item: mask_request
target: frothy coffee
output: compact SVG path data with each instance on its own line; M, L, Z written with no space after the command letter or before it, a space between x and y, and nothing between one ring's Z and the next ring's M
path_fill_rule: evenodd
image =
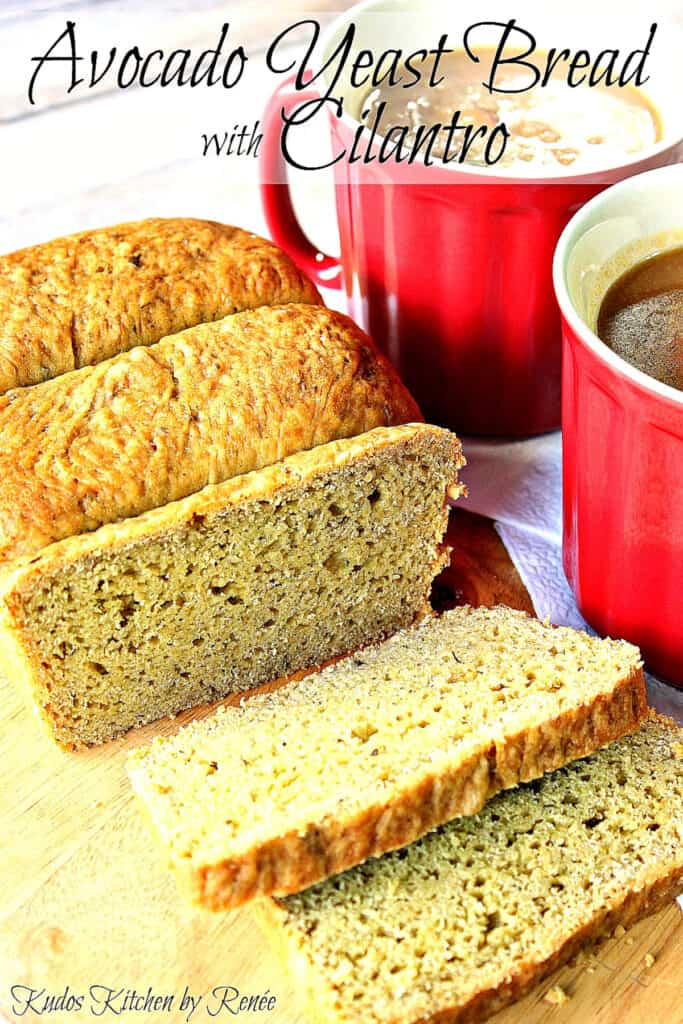
M408 146L419 137L419 132L436 124L448 125L457 112L459 126L485 127L486 131L469 133L462 162L480 166L487 163L486 140L499 125L505 125L509 134L502 154L495 165L509 172L536 167L543 171L567 169L582 171L617 163L651 146L661 138L660 116L641 91L631 85L570 88L566 81L552 80L542 87L524 90L529 83L523 69L515 65L499 77L498 85L502 92L491 93L483 83L486 54L482 55L481 64L474 64L463 49L447 55L441 61L442 82L427 89L424 84L409 88L383 85L369 92L361 106L369 121L379 116L384 125L405 129ZM436 158L443 158L447 139L446 132L436 138L431 151Z

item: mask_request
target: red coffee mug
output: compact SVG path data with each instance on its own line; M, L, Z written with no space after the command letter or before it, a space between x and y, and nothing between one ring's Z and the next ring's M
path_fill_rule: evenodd
M394 362L428 419L468 434L525 436L560 426L561 340L559 316L552 292L552 254L563 227L580 206L613 180L675 160L680 137L670 135L639 157L586 178L560 172L548 177L506 177L478 167L406 165L338 161L334 167L336 203L341 242L341 261L319 253L302 231L291 203L280 145L282 109L288 113L317 94L311 89L297 92L291 79L279 87L265 113L261 172L263 207L271 234L322 287L342 287L342 273L349 311ZM455 14L428 7L417 16L385 1L358 4L329 27L321 54L330 54L351 21L357 26L355 48L368 47L376 52L397 44L414 50L418 38L435 40L450 27ZM353 90L336 87L344 96L344 116L331 118L333 154L349 148L360 123L347 112L354 107ZM672 106L678 91L664 101Z
M683 245L683 164L630 178L592 200L572 220L560 238L554 261L554 285L562 316L564 341L563 408L564 568L582 614L599 632L629 640L641 646L647 666L655 673L683 688L683 393L653 379L624 361L598 339L594 331L599 305L610 284L634 263L660 250Z

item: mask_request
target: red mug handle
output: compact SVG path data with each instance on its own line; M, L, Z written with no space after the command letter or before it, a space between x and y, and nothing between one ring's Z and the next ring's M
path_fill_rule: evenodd
M273 240L290 254L294 260L318 286L333 289L342 289L341 263L339 259L320 252L303 231L295 213L287 180L287 166L281 150L280 141L282 124L281 113L288 113L297 106L318 97L316 90L298 90L291 88L296 76L292 76L278 88L267 105L263 118L263 142L259 166L261 201L267 225Z

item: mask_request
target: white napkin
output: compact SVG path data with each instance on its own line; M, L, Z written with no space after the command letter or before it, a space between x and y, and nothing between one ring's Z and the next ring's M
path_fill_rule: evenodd
M554 623L590 630L580 614L562 568L561 545L562 516L561 499L561 433L557 432L522 441L504 442L463 439L463 448L469 463L462 474L470 495L461 502L465 507L492 519L530 595L537 615ZM648 696L651 706L683 723L683 692L663 683L651 675L647 675Z

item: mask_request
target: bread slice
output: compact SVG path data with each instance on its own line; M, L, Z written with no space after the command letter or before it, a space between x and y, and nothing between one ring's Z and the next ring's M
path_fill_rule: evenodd
M291 303L285 306L265 307L192 328L149 347L140 347L100 363L0 397L0 562L33 553L45 545L160 506L237 475L267 466L299 451L372 429L421 419L421 413L391 366L350 318L320 306Z
M314 286L286 253L269 241L236 227L194 218L151 218L68 235L0 257L0 395L12 388L36 384L75 369L100 362L136 346L153 344L167 335L247 309L290 302L322 303Z
M447 522L446 494L457 492L456 476L463 457L456 437L440 428L417 424L376 430L300 453L270 467L228 481L141 516L52 544L33 557L18 560L0 574L0 655L6 660L6 675L25 680L55 738L68 748L103 742L134 726L320 663L409 625L427 606L432 579L444 562L443 537Z
M266 928L311 1007L311 1020L332 1024L474 1024L517 999L584 945L661 908L683 890L683 733L673 722L653 716L638 732L547 777L496 797L478 815L443 826L408 848L364 864L297 895L255 904Z
M647 710L639 651L628 643L595 639L567 628L551 628L524 614L501 606L492 610L464 607L455 609L269 695L258 695L240 707L229 707L132 756L128 771L172 868L191 899L212 909L227 908L268 893L291 893L371 857L410 843L428 830L456 816L475 814L496 791L535 777L586 754L636 728Z

